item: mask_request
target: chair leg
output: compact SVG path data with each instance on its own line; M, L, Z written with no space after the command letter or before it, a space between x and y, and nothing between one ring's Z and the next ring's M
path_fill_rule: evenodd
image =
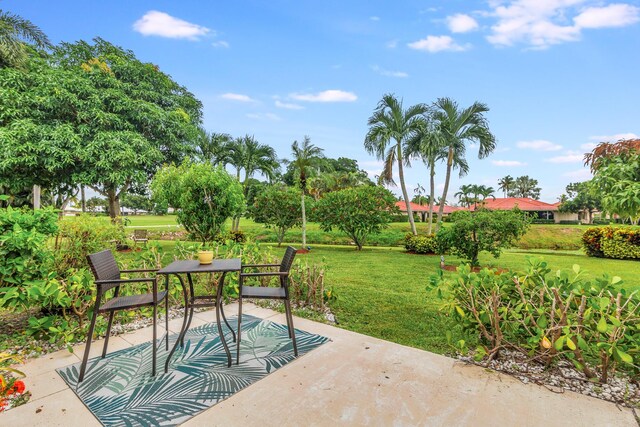
M240 295L238 301L239 305L238 316L237 339L236 344L236 365L240 364L239 363L239 349L241 338L241 331L242 309L242 298L241 293L242 289L242 285L240 285Z
M167 295L165 297L165 333L166 351L170 350L169 349L169 318L168 320L169 312L169 296L167 291ZM168 274L167 276L167 281L168 279Z
M152 376L156 376L156 360L157 348L156 344L157 336L157 305L153 305L153 330L152 353Z
M114 316L114 311L111 311L109 314L108 326L107 328L104 345L103 346L102 356L100 357L104 358L106 355L109 340Z
M96 321L98 313L98 307L96 306L94 310L88 333L83 359L81 365L78 381L78 383L82 382L83 380L90 351L90 348L95 326Z
M291 309L290 302L287 298L287 300L285 300L285 308L288 314L288 319L287 319L289 326L290 334L290 338L292 339L294 351L294 355L297 357L298 356L298 352L295 334L295 330L293 322L292 312Z

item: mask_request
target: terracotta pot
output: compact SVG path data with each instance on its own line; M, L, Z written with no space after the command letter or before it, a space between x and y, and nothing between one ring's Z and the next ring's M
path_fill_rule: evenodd
M213 260L214 255L213 251L202 250L198 252L198 259L201 265L202 264L211 264Z

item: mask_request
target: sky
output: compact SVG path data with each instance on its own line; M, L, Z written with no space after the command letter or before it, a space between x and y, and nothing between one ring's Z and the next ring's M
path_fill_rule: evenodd
M54 43L102 38L134 52L139 60L154 63L203 102L204 126L210 132L224 132L236 136L252 135L261 143L273 146L280 158L290 158L292 141L301 141L306 135L331 158L353 158L373 177L382 171L382 162L363 148L368 119L384 94L394 93L406 107L450 96L463 108L478 100L491 108L486 116L497 141L497 148L488 158L477 160L477 147L468 145L469 174L463 178L453 175L448 198L451 202L460 184L483 184L497 188L501 177L527 175L539 181L542 201L554 203L569 183L591 179L582 157L599 142L638 137L640 128L640 0L591 0L383 1L379 0L267 1L183 1L2 0L0 9L21 15L41 28ZM418 160L404 173L410 195L418 185L428 188L428 169ZM437 194L443 190L445 165L438 166L436 174ZM399 195L399 188L389 188Z

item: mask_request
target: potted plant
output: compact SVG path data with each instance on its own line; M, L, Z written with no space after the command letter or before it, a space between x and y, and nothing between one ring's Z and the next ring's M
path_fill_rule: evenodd
M198 259L201 265L202 264L211 264L213 260L214 256L214 253L210 246L206 244L203 244L202 248L198 252Z

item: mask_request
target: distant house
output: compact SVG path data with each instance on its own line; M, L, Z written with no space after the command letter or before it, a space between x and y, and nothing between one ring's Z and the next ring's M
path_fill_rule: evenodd
M422 222L426 222L428 218L429 210L429 205L421 205L411 202L409 203L413 213L419 214ZM449 206L445 205L443 212L443 217L447 216L451 213L458 210L464 210L467 208ZM402 214L407 214L406 203L403 201L397 201L396 205ZM434 205L433 210L435 219L439 209L439 205Z

